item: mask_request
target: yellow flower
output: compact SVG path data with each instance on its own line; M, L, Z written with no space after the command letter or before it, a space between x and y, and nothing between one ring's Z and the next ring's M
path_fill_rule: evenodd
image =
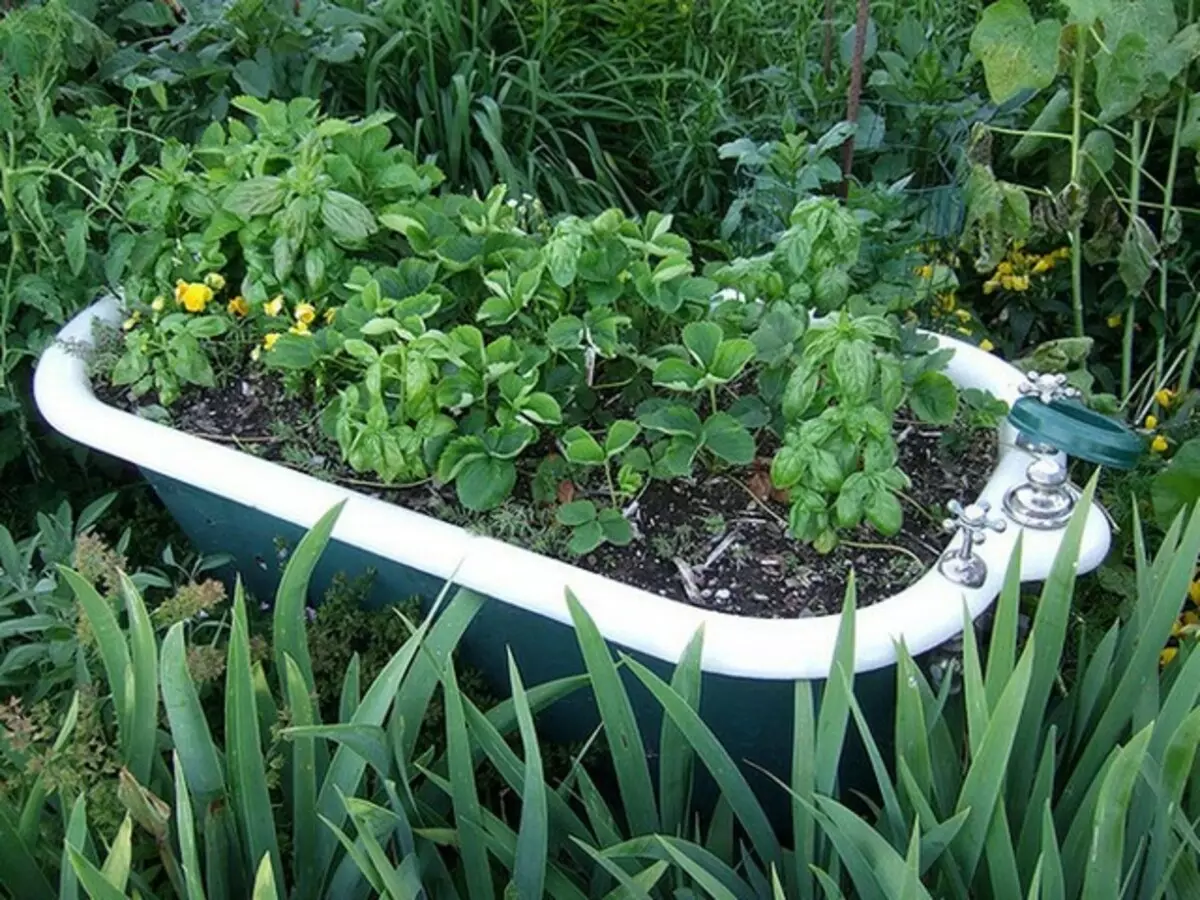
M1151 450L1156 453L1161 453L1168 449L1168 441L1161 435L1156 435L1151 444Z
M1200 616L1194 611L1187 611L1182 615L1181 620L1184 627L1194 627L1200 624Z
M267 315L272 316L279 316L283 308L284 300L282 294L276 296L264 304L263 308Z
M1047 255L1038 259L1031 270L1036 274L1041 274L1053 269L1055 265L1055 260L1052 256Z
M1165 667L1173 661L1177 655L1178 651L1176 647L1165 647L1160 653L1160 666Z
M308 326L306 323L301 321L289 328L289 333L296 335L305 336L310 334Z
M1011 262L1007 261L1001 261L996 268L996 274L1003 275L1009 275L1013 274L1013 267Z
M1193 603L1200 605L1200 579L1194 580L1190 583L1188 591L1189 596Z
M986 352L991 352L995 350L995 346L989 339L985 338L979 343L979 349L980 349Z
M1118 312L1110 315L1106 318L1107 325L1111 328L1118 328L1122 323L1122 314Z
M1010 289L1018 292L1022 292L1028 290L1030 283L1030 279L1028 275L1013 275L1010 280Z
M1055 251L1053 255L1059 259L1068 259L1071 255L1071 250L1069 246L1064 246Z
M184 306L187 311L196 313L204 311L207 305L213 298L213 290L205 284L199 283L191 283L184 286L181 293L177 286L177 300Z
M929 264L925 264L915 269L916 274L923 279L932 279L934 273L933 266Z
M312 304L305 302L298 303L294 310L294 316L297 322L305 326L307 326L313 322L316 316L316 312L315 308Z
M151 309L156 313L160 312L164 309L165 303L165 298L161 295L157 295L151 303Z
M970 320L971 316L970 311L962 309L956 309L955 312L955 316L961 321L965 322Z
M267 333L263 340L263 347L268 351L272 350L281 335L278 333Z
M323 319L326 324L331 324L336 319L337 307L331 307L324 312Z
M181 279L176 281L175 290L175 299L177 303L182 303L182 297L184 292L188 286L187 282Z
M1152 414L1151 415L1147 415L1144 421L1144 426L1146 429L1153 430L1158 427L1158 418Z
M141 316L140 312L134 311L122 324L122 329L125 331L130 331L139 323Z
M1176 392L1167 388L1162 388L1155 393L1155 400L1162 408L1170 408L1173 404L1176 397Z
M983 292L985 295L993 293L999 288L999 284L997 280L991 279L983 284Z
M243 317L247 315L250 310L249 305L245 299L240 294L231 299L227 305L228 312L232 315Z
M226 281L224 277L220 273L212 272L205 276L204 283L210 288L215 291L220 291L225 287Z

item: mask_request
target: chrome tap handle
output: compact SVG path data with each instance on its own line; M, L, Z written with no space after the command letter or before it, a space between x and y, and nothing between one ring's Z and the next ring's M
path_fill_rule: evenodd
M1035 371L1031 371L1026 374L1026 378L1018 387L1018 392L1024 396L1034 396L1043 403L1049 404L1059 399L1067 399L1080 397L1080 392L1067 384L1067 376L1061 373L1053 374L1041 374Z
M990 515L990 503L983 499L965 506L957 500L952 500L946 505L952 516L944 520L943 527L946 531L962 535L958 548L947 550L938 562L939 571L952 582L971 588L981 587L986 580L987 570L985 562L974 551L975 546L984 542L989 531L1002 532L1007 528L1007 521L1002 517Z

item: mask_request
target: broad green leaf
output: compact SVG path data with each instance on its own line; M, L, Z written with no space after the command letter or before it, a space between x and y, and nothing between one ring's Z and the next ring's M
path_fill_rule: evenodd
M680 404L666 404L655 407L652 411L640 414L638 420L647 429L670 435L682 435L699 438L702 430L701 420L694 410Z
M756 353L755 346L751 341L741 338L723 340L718 347L713 361L708 370L710 377L720 382L729 382L738 376Z
M1048 86L1057 74L1059 38L1061 27L1056 20L1036 22L1024 0L1000 0L985 7L981 17L970 38L970 52L983 63L986 83L993 102L1002 103L1025 89L1039 90Z
M703 372L695 366L680 359L672 357L663 360L656 366L653 375L653 384L681 391L694 391L698 386L703 376Z
M88 232L88 216L82 212L76 212L67 227L64 236L65 250L69 268L72 274L78 276L82 272L86 259Z
M717 356L718 350L723 340L723 333L720 326L712 322L692 322L685 326L682 333L683 341L689 352L703 370L712 372Z
M561 440L564 455L569 462L579 465L599 465L604 463L607 457L604 450L594 437L580 426L574 426L562 435Z
M516 480L516 469L511 460L486 457L473 457L463 465L455 481L456 491L459 500L465 508L477 512L489 510L499 505L510 495Z
M236 184L225 197L223 204L224 209L246 219L273 213L282 206L287 189L279 177L265 176L247 180Z
M710 416L704 423L702 431L703 446L719 458L733 465L748 465L753 461L755 454L755 442L753 437L745 427L728 413L718 412Z
M921 374L913 384L909 397L909 404L918 418L927 423L937 425L948 425L953 422L957 413L959 399L958 390L952 381L943 372L929 371Z
M321 205L322 220L337 241L353 245L360 243L378 230L374 216L362 202L342 192L331 190L324 194Z
M570 527L579 526L596 519L597 511L594 503L589 500L578 500L560 506L556 512L556 519L560 524Z
M604 453L610 458L620 453L630 446L637 437L641 430L640 426L634 421L623 419L618 419L609 425L604 444Z

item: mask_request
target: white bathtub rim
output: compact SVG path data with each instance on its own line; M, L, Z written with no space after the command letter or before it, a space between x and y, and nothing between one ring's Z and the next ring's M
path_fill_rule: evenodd
M156 423L102 403L93 394L83 358L70 347L90 343L94 320L117 321L121 315L115 298L98 302L72 319L38 363L34 387L36 403L49 424L69 438L157 473L308 529L337 502L347 502L332 535L337 540L422 571L565 624L571 621L565 598L568 587L611 642L673 664L698 627L704 627L703 669L735 677L787 680L827 678L841 614L791 619L758 619L700 609L483 536ZM992 535L977 549L988 564L988 580L976 591L951 584L933 568L907 589L855 611L855 671L868 671L894 664L899 641L915 656L959 635L966 615L974 620L997 597L1017 536L1023 532L1022 581L1042 580L1048 572L1064 531L1030 531L1009 522L1006 532ZM962 386L986 387L1009 403L1015 401L1022 373L998 358L959 341L938 336L957 352L947 371ZM980 496L999 511L1005 490L1020 481L1031 457L1014 443L1012 428L1002 426L997 466ZM1103 510L1094 504L1085 526L1078 572L1094 570L1107 554L1111 535Z

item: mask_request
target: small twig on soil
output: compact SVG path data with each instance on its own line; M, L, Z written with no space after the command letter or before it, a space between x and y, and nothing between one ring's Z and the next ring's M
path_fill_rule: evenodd
M747 494L757 504L774 519L779 524L786 529L788 525L787 520L782 517L768 506L742 481L732 476L728 476L732 481L740 486Z
M896 443L899 444L906 440L914 430L912 424L906 426L896 438Z
M893 552L908 556L914 561L924 570L926 567L926 563L912 551L902 546L893 544L872 542L860 542L843 539L840 543L845 546L857 549L872 550L880 550Z
M186 434L199 438L218 442L239 444L262 443L271 443L278 442L283 439L276 436L254 435L250 436L226 435L212 433L194 432L187 431Z
M716 547L700 565L696 569L700 572L704 572L718 560L735 542L739 536L738 532L734 530L724 537Z
M678 571L685 593L691 602L698 605L702 603L703 598L697 585L694 572L691 566L686 562L680 558L676 557L673 561Z
M931 513L919 502L904 492L896 492L900 499L910 504L932 523L940 528L942 524L942 520Z

